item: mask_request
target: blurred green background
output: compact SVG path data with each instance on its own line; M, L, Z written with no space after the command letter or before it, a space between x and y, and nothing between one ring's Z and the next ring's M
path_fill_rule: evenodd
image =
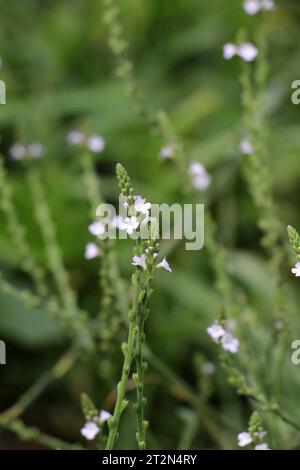
M17 140L39 140L46 148L45 158L38 162L72 286L77 292L80 304L93 315L97 311L98 299L97 261L86 261L83 256L85 244L91 239L87 230L90 219L76 154L65 142L66 132L84 123L88 130L103 135L108 145L96 162L105 199L115 201L118 191L114 175L115 164L119 161L126 165L137 192L152 202L181 202L176 167L159 161L158 156L162 144L158 137L150 134L147 124L135 112L123 82L114 76L114 60L107 44L107 30L103 23L102 1L96 0L0 0L0 55L2 59L0 78L7 83L7 104L0 107L1 152L6 158L6 165L20 217L27 227L29 240L40 262L46 266L45 256L22 168L7 158L10 146ZM242 111L240 102L239 65L237 59L226 63L221 56L223 43L234 41L240 28L245 28L254 36L258 18L245 16L239 0L121 0L121 15L137 77L151 109L164 108L169 112L174 127L185 143L189 158L202 162L213 176L212 199L219 240L231 251L230 270L232 278L261 316L259 322L265 323L273 294L256 224L257 214L241 171L238 144L242 131ZM217 362L216 349L206 333L206 327L214 320L219 300L214 287L211 263L205 249L197 253L185 251L182 243L170 249L169 261L174 270L173 276L161 271L157 276L147 332L148 342L152 350L192 387L196 387L195 355L201 354L205 361L216 363L216 372L210 379L211 394L193 444L194 448L235 448L236 433L245 428L250 411L248 404L236 395ZM264 17L269 36L270 75L268 93L269 118L268 149L272 156L271 176L283 223L300 227L299 203L300 151L299 110L290 100L292 80L300 79L300 5L298 0L277 1L277 11ZM7 366L1 366L0 408L7 408L66 350L69 340L58 325L41 310L29 312L17 301L0 293L0 338L7 342ZM87 391L100 408L111 390L97 375L97 360L83 358L63 380L54 383L24 415L25 422L69 441L80 440L79 431L83 421L79 400L80 392ZM176 448L192 412L190 407L157 371L150 371L146 392L149 398L147 412L151 420L150 446L154 448ZM16 251L9 237L4 216L0 210L0 269L12 284L31 288L31 281L20 269ZM135 417L130 409L122 421L119 448L134 447ZM130 284L130 245L119 241L118 256L123 277ZM290 366L291 413L296 408L300 373L294 366ZM22 448L22 444L10 433L1 433L0 448ZM296 278L290 280L296 296L299 289ZM300 321L295 319L295 336L300 329ZM38 448L35 443L25 447Z

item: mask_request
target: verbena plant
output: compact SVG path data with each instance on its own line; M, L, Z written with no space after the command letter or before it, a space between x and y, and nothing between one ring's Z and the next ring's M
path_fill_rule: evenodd
M237 162L242 171L257 214L257 225L261 235L262 249L267 260L272 294L268 315L261 322L259 309L251 303L251 298L234 277L231 270L232 250L219 242L219 228L215 217L213 203L214 192L209 190L211 177L201 163L190 159L181 138L177 134L166 111L148 108L147 100L140 88L135 76L127 42L124 38L120 10L113 0L104 0L104 18L108 28L109 44L117 61L116 72L124 81L138 113L145 118L151 132L155 132L161 141L160 158L176 167L178 191L187 202L206 202L206 227L205 248L212 268L219 306L211 314L211 325L207 325L207 331L216 345L218 360L234 390L248 400L248 429L236 429L238 446L258 449L279 448L300 431L300 424L293 414L288 402L288 392L284 372L293 336L290 321L297 307L287 281L287 267L285 261L291 254L286 239L285 224L273 192L270 156L266 146L267 118L266 95L268 72L266 28L262 19L255 32L256 46L251 43L245 31L238 33L236 44L228 44L224 51L225 60L237 55L243 60L241 75L243 115L241 149L242 154ZM95 239L94 253L101 253L99 280L101 298L97 315L92 316L80 307L75 292L70 286L45 193L41 172L36 161L27 154L21 163L27 181L34 212L43 241L47 263L46 270L42 268L27 240L26 231L21 222L13 199L12 189L3 157L0 161L0 185L1 207L7 218L7 227L17 250L22 270L32 277L34 289L17 289L1 275L0 285L3 292L16 297L29 308L41 305L47 313L58 321L70 337L71 347L18 401L0 414L0 426L17 434L20 439L33 440L52 448L84 448L81 444L70 444L26 426L21 419L22 415L53 381L60 379L73 367L82 354L87 358L98 357L100 377L117 390L111 408L98 410L93 401L98 398L82 395L82 409L86 421L81 431L86 439L94 442L96 448L111 450L117 446L122 416L131 401L130 389L134 389L136 397L133 406L136 416L136 441L139 449L145 449L150 441L151 419L148 415L145 388L148 363L158 369L172 385L180 390L188 405L183 421L183 431L178 447L182 449L192 448L202 423L209 414L209 401L212 395L212 374L215 366L205 360L200 352L192 357L197 386L192 387L153 354L146 340L146 322L151 310L150 301L155 273L158 267L170 268L165 258L161 261L158 234L149 230L148 239L136 242L132 255L133 272L130 289L126 290L120 271L115 245L118 241ZM89 206L90 218L94 220L97 206L104 202L101 187L101 181L95 170L92 152L81 144L77 153L80 162L82 181ZM128 210L132 210L133 218L139 212L136 208L137 197L127 172L119 163L116 168L121 195L126 198ZM289 226L287 235L298 260L300 255L300 238L298 232ZM300 268L298 263L292 271L296 276L300 275ZM216 441L218 432L211 431ZM118 354L122 350L121 367ZM202 251L197 255L201 264ZM299 434L294 444L299 445Z

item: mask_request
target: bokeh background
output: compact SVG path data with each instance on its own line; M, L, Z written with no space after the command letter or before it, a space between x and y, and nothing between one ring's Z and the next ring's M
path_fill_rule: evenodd
M83 258L85 244L91 240L87 230L90 219L76 152L66 144L66 132L83 124L88 129L105 137L108 145L95 164L102 181L102 190L106 200L115 201L118 191L114 174L115 165L119 160L127 167L137 192L153 202L180 202L181 198L176 167L157 158L163 142L150 132L147 123L136 114L123 82L114 75L114 59L107 43L107 29L103 23L103 8L100 0L1 0L0 43L1 68L0 77L7 85L7 104L0 107L1 152L4 156L18 211L37 259L46 267L45 253L35 219L22 167L8 158L9 149L16 140L39 140L45 147L45 158L38 162L72 286L78 295L80 305L94 315L98 306L98 261L88 261ZM273 294L265 254L260 245L260 232L256 224L257 214L240 167L238 144L241 135L242 112L239 81L240 67L238 60L225 62L222 57L222 44L235 40L238 30L244 28L254 35L258 19L245 16L239 0L124 0L120 2L122 20L136 74L150 108L164 108L170 113L172 124L185 143L189 158L203 163L214 178L210 196L219 239L230 251L230 275L260 315L257 328L266 323ZM236 395L218 364L216 349L205 330L214 319L219 304L211 262L205 249L197 253L184 251L184 245L180 243L167 247L174 273L158 272L147 331L148 343L156 355L193 388L197 387L196 356L215 365L216 371L209 379L210 393L192 447L197 448L236 448L236 433L245 429L251 409L248 403ZM300 5L298 0L280 1L276 11L264 17L269 36L268 131L268 150L272 156L270 172L283 223L300 227L299 203L300 151L299 108L291 103L291 82L300 78ZM8 408L65 351L70 341L60 326L48 318L42 308L27 312L20 302L0 293L0 338L7 342L7 366L1 366L0 409ZM80 440L80 428L83 422L79 398L82 391L88 392L100 408L112 389L99 377L96 358L83 358L65 378L53 384L25 413L24 422L71 442ZM151 368L146 389L148 398L147 413L151 421L149 445L154 448L176 448L183 437L185 427L194 413L178 387L172 387L167 378ZM14 286L31 288L31 281L20 268L19 261L7 230L4 216L0 210L0 270ZM135 417L130 409L123 418L118 446L122 448L135 448ZM130 244L119 241L118 258L125 283L130 283ZM290 413L296 413L300 371L289 365ZM20 442L13 434L6 432L0 434L0 449L39 448L37 444ZM290 277L290 286L297 297L300 284ZM258 346L251 357L251 361L261 361L260 350ZM294 320L295 338L300 330L300 320ZM289 436L287 441L279 440L278 445L289 446L291 441Z

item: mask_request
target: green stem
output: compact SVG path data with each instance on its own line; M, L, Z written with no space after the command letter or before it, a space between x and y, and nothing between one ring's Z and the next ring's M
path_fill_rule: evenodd
M143 355L144 331L144 320L140 316L139 321L137 339L136 364L136 379L137 401L135 405L135 409L137 416L137 421L138 431L136 435L139 449L142 450L146 448L146 433L147 423L144 419L144 408L146 400L144 396L144 378L145 366L143 362Z
M122 371L121 379L117 387L117 399L114 411L113 416L109 421L109 434L106 446L106 450L112 450L118 437L118 430L121 416L128 403L124 399L127 387L129 374L133 358L136 332L136 324L139 311L139 299L140 291L139 286L140 282L140 272L136 271L133 275L133 283L135 291L134 294L132 308L129 314L129 330L127 343L122 346L124 357L124 361Z
M79 355L79 351L72 349L65 354L64 354L50 370L45 372L37 381L37 382L24 393L15 404L0 415L0 425L5 424L20 416L46 389L52 382L61 378L72 368Z

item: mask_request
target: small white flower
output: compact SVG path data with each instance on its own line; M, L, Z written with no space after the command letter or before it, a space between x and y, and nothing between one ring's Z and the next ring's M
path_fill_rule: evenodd
M207 172L205 168L201 163L193 161L190 165L189 170L189 176L190 174L192 184L194 188L200 191L202 191L206 190L209 186L211 182L211 178L209 174Z
M163 268L170 272L172 272L172 270L167 260L166 261L166 257L164 257L164 258L161 262L157 264L157 268Z
M263 444L259 444L254 447L254 450L270 450L270 449L267 443L261 443Z
M28 145L28 154L30 157L37 158L37 159L42 157L44 152L44 147L41 143L37 142L32 142L32 143Z
M300 277L300 262L297 262L294 268L291 269L291 271L296 277Z
M243 4L243 7L245 11L248 15L256 15L261 9L261 4L260 0L245 0Z
M132 260L132 265L137 266L139 266L143 268L143 270L146 270L147 266L146 265L146 260L147 258L145 254L143 254L139 257L140 256L134 256Z
M214 374L216 368L214 364L210 362L205 362L202 367L202 372L207 375L211 375Z
M215 322L212 325L207 328L207 332L212 339L217 340L224 336L226 333L226 332L222 326L219 323Z
M69 145L79 145L83 143L85 139L85 137L84 133L78 130L71 130L67 135L66 140Z
M128 235L132 235L134 231L138 228L139 224L139 223L138 219L134 216L130 216L132 217L126 217L123 223L122 224L121 228L126 231Z
M87 146L90 151L95 153L99 153L103 151L106 145L105 140L102 136L96 135L92 135L87 138Z
M221 340L221 344L224 350L234 354L235 353L237 353L239 349L239 340L236 338L230 333L226 332L226 334L222 336Z
M263 10L267 11L271 11L275 9L276 8L275 4L273 0L261 0L262 8Z
M157 258L158 257L158 253L154 252L152 256L154 257L152 258Z
M89 243L86 245L85 252L85 256L84 254L85 259L90 260L95 258L99 256L100 255L100 251L98 246L94 243Z
M100 423L104 423L105 422L110 418L112 417L111 413L109 413L109 412L105 410L101 410L99 417L99 419Z
M137 213L142 213L147 216L148 216L149 211L151 208L151 203L147 203L145 199L140 196L135 196L134 208Z
M88 440L93 440L99 432L100 430L96 423L95 423L91 421L87 421L84 426L81 430L81 434Z
M254 60L257 56L258 54L258 50L252 43L248 42L246 43L244 43L239 46L237 54L246 62L250 62Z
M160 152L159 157L161 160L165 160L173 157L174 153L172 148L170 146L166 146L162 148Z
M26 152L26 147L22 144L18 142L14 144L13 144L9 150L10 156L12 160L21 160L26 156L27 150Z
M245 155L249 155L253 154L254 150L254 148L250 141L246 138L244 138L240 141L239 148L240 152Z
M237 54L238 48L235 44L229 43L228 43L223 46L223 57L225 60L229 60L231 59Z
M204 175L200 175L193 178L192 183L194 188L200 191L204 191L205 190L209 187L211 182L211 178L210 175L206 174L202 174Z
M252 442L252 438L250 434L247 432L242 432L238 434L237 439L238 440L238 444L240 447L244 447L248 445Z
M105 232L105 228L104 224L100 221L94 221L93 223L89 225L88 229L91 234L95 236L100 236L104 234Z

